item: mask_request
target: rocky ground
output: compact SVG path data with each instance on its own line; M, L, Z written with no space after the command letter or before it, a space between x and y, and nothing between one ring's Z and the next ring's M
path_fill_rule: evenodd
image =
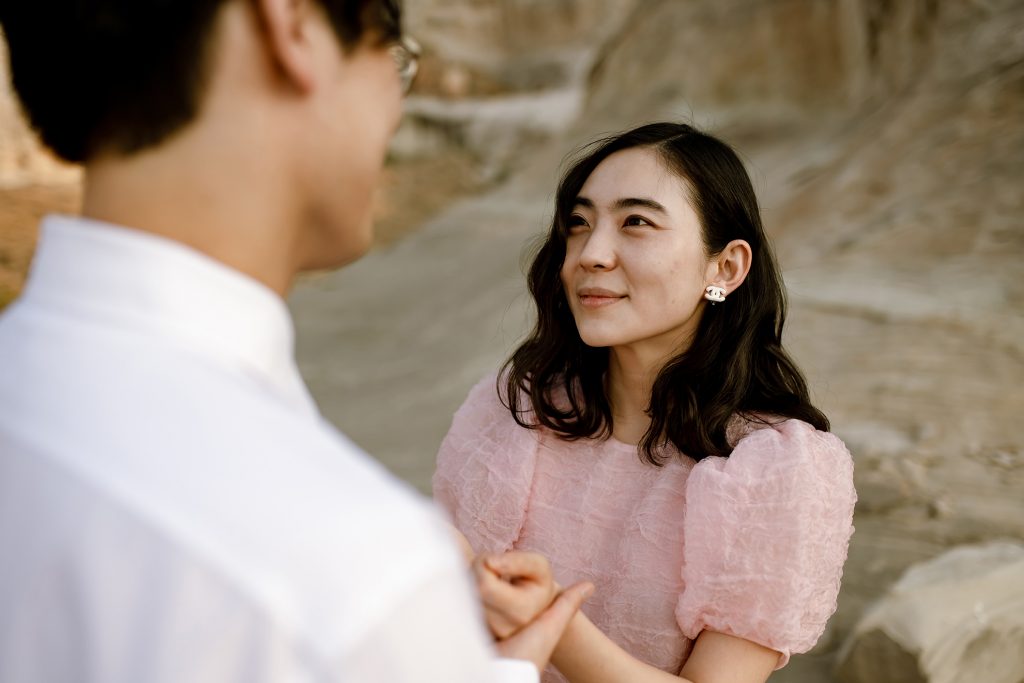
M433 456L454 411L475 379L497 366L530 321L522 274L523 257L547 221L559 168L569 150L599 134L657 118L691 118L734 142L748 162L785 270L793 304L786 341L807 373L816 397L855 456L859 504L839 609L819 647L772 677L772 682L797 683L836 681L836 654L869 607L909 568L958 546L1002 539L1024 542L1024 388L1024 5L1010 0L953 1L655 0L507 0L487 4L460 0L410 0L410 28L426 46L424 73L408 103L406 123L396 140L380 210L382 246L342 272L305 277L290 299L298 329L300 365L326 416L413 485L428 492ZM74 183L48 181L33 187L0 193L0 279L0 289L16 287L30 251L34 218L47 205L69 207L77 201Z

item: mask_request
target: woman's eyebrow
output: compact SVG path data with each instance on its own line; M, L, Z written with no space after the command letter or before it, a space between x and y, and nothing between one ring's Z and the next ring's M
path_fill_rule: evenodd
M666 208L658 202L650 198L643 198L629 197L617 200L613 206L615 209L638 208L636 207L646 208L650 210L664 214L668 214Z
M612 205L612 209L618 210L641 207L663 214L668 214L667 209L661 204L654 199L648 198L627 197L616 200ZM596 206L591 199L583 196L577 196L574 206L592 209Z

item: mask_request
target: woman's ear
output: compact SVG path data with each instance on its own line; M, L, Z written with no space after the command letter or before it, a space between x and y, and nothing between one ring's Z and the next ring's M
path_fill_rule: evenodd
M726 297L743 283L750 269L752 262L752 251L749 244L744 240L733 240L712 260L707 284L724 288Z
M316 57L311 24L319 18L311 0L251 0L263 30L269 55L284 79L291 83L299 92L306 93L313 89L316 81Z

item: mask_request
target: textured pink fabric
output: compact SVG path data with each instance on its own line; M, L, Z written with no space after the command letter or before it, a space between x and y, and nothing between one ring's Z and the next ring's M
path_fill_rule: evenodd
M834 610L850 536L855 498L852 457L839 439L794 419L765 429L749 425L729 431L736 444L730 458L707 458L699 463L679 456L661 469L640 462L636 447L612 440L563 441L547 431L522 429L497 398L493 374L476 386L458 413L440 450L434 482L434 495L477 551L536 550L550 558L557 580L564 585L588 578L598 588L583 610L609 637L634 656L667 672L678 673L701 630L707 629L739 636L782 652L778 667L785 666L791 652L803 652L813 647ZM543 678L546 683L565 680L550 668Z
M500 403L496 390L495 375L489 375L476 385L454 417L453 425L441 445L438 464L432 481L434 498L450 513L454 526L463 533L476 552L502 552L512 549L520 534L530 493L540 436L539 432L522 428L514 421L509 410Z

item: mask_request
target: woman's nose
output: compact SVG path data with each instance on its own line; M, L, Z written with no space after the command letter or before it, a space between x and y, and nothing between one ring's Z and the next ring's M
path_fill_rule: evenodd
M617 261L614 237L609 230L604 230L599 227L589 233L581 251L579 261L582 268L589 270L609 270L615 267Z

